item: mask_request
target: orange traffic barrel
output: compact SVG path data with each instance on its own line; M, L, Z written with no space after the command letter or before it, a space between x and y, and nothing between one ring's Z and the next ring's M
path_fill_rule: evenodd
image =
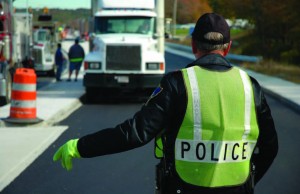
M17 68L14 75L12 89L11 99L10 114L9 118L5 119L5 121L15 123L26 124L37 123L42 121L41 119L37 118L36 101L37 94L36 89L36 84L37 80L36 75L33 69L23 68Z

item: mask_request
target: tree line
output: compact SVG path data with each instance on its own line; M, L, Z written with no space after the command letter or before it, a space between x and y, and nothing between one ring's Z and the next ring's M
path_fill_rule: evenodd
M242 50L243 54L263 55L263 57L296 64L300 65L300 24L299 26L300 12L296 10L300 5L300 0L295 0L229 0L177 0L177 17L176 21L178 24L195 23L200 15L209 12L215 12L220 14L229 19L246 19L255 27L249 31L242 41L244 41ZM66 10L58 9L52 9L48 11L52 14L55 21L60 21L67 24L79 18L83 18L87 19L91 13L89 9ZM173 18L173 8L175 0L165 0L165 18ZM35 19L37 15L41 14L42 10L34 10L33 14Z
M220 14L229 19L238 19L236 18L247 19L254 26L243 40L246 41L243 51L249 54L261 55L265 57L281 61L300 65L300 24L299 26L300 13L297 8L300 4L300 0L242 0L229 0L177 0L177 23L195 23L200 15L207 12L215 12ZM165 9L165 15L172 18L173 10L174 0L165 0L166 4Z

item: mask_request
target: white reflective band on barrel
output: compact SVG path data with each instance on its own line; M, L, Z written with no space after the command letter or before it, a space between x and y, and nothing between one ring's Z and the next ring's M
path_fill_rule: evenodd
M251 117L251 104L252 100L251 89L251 84L246 73L244 71L240 70L240 76L241 76L244 87L245 103L245 111L244 116L245 114L244 123L244 127L245 129L243 137L244 140L247 139L247 138L249 134L251 129L250 125Z
M192 162L215 163L239 162L247 161L250 160L252 153L256 143L256 141L243 141L245 140L237 141L211 141L203 140L199 141L193 140L187 140L177 139L175 144L176 148L175 149L176 151L175 156L176 160Z
M36 91L36 84L21 84L13 83L12 90L21 91L33 92Z
M11 103L11 107L18 108L35 108L36 106L36 101L34 100L30 101L32 100L12 100Z
M194 140L201 140L202 138L202 130L201 132L202 126L200 104L200 96L197 78L196 77L195 68L193 67L189 68L187 68L187 71L190 84L192 92L193 106L194 124Z

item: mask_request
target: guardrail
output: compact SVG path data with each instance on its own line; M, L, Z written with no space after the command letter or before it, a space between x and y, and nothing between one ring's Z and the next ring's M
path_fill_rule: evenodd
M262 59L262 57L258 56L253 56L241 55L233 54L229 54L225 57L230 61L239 62L246 62L257 63L261 61ZM171 48L173 48L182 51L192 53L192 48L188 46L182 45L179 44L166 42L165 45Z

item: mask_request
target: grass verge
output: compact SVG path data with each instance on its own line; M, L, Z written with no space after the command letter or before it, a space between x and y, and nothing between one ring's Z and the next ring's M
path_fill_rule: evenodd
M264 60L257 64L245 63L241 64L241 67L260 73L267 75L268 75L281 78L285 80L300 84L300 67L295 65L279 63L271 60Z

